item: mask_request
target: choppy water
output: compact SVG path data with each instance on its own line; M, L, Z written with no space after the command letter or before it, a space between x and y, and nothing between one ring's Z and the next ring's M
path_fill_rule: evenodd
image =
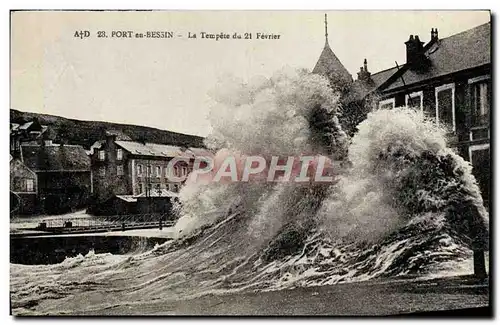
M245 290L279 290L301 286L317 286L379 278L413 275L425 277L466 273L471 272L470 229L479 229L480 244L487 245L488 217L469 164L446 146L445 132L416 112L405 109L373 112L359 127L358 133L349 142L338 125L337 97L333 95L324 79L300 73L281 73L268 80L259 80L229 91L226 87L211 115L214 131L207 141L212 147L249 154L299 155L312 152L329 153L335 158L350 162L351 166L337 175L337 183L329 185L283 183L279 184L199 184L189 183L181 192L182 207L177 229L177 239L148 251L137 251L129 255L94 254L80 255L54 265L11 265L11 294L14 313L41 314L75 313L128 304L133 309L143 303L195 297L209 293L220 294ZM330 125L325 130L311 123L310 110L315 107L326 112ZM326 132L328 136L318 138L317 133Z

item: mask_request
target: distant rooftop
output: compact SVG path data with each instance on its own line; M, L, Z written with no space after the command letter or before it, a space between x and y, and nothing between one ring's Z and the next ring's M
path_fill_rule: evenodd
M22 160L27 167L34 171L90 171L90 159L87 155L83 147L78 145L63 145L55 144L53 145L44 146L34 145L21 145Z
M132 154L144 156L165 157L171 158L176 157L180 157L193 158L197 156L211 156L213 155L208 149L190 147L188 148L178 146L168 145L153 143L144 143L132 141L124 141L116 140L115 143L122 148Z
M420 72L410 69L406 69L402 76L406 86L414 84L430 79L439 77L457 72L482 66L487 64L491 64L491 23L489 22L465 31L439 40L428 48L425 54L430 60L431 64L430 68L424 72ZM397 78L384 91L397 89L404 86L401 78Z

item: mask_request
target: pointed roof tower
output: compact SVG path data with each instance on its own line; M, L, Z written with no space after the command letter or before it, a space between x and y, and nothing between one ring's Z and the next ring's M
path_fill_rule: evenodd
M325 45L323 50L312 72L329 78L332 83L342 87L344 87L353 82L352 76L351 75L336 56L330 47L328 41L327 14L325 14Z

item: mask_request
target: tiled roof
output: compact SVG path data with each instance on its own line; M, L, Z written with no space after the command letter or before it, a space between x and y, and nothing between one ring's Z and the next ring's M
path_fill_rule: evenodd
M35 130L31 130L30 134L41 134L45 133L49 129L47 125L42 125L37 121L32 121L22 124L14 123L10 123L10 129L11 133L17 131L22 131L24 132L34 126ZM36 136L39 137L40 135Z
M143 143L131 141L115 141L115 143L132 154L146 156L169 157L179 157L190 156L185 154L181 147L177 146L159 144L151 143Z
M345 102L349 103L356 100L360 100L366 97L367 95L376 90L384 83L393 75L398 71L397 66L392 68L388 69L372 74L370 82L365 82L358 80L354 81L351 87L350 92Z
M332 50L327 41L323 50L312 72L326 77L335 82L342 84L352 83L352 76L336 56Z
M132 154L144 156L165 157L171 158L176 157L182 157L193 158L196 156L214 156L211 152L206 149L201 148L197 148L191 147L187 149L179 146L168 145L152 143L143 143L131 141L120 141L118 140L114 142L122 148Z
M150 193L149 197L179 197L178 193L173 192L166 189L161 189L159 193L157 189L152 189ZM147 197L145 193L140 193L142 194L134 195L116 195L116 197L124 201L129 203L133 203L137 202L137 198Z
M33 123L33 121L29 122L28 122L20 126L19 129L25 130L29 128Z
M425 54L430 59L431 65L429 69L424 72L419 72L408 68L402 75L406 86L434 78L439 77L460 71L477 67L491 63L491 23L487 23L454 35L439 40L428 48ZM384 91L396 89L404 86L401 78L397 78L394 82L389 85Z
M191 147L186 151L189 155L190 154L195 157L212 157L215 155L207 149L201 148L197 148Z
M83 147L76 145L52 145L48 146L26 145L22 145L21 150L23 161L26 166L34 171L90 171L90 159L87 155Z
M137 199L132 195L116 195L116 197L120 199L126 201L124 202L132 203L137 202Z
M398 67L394 67L375 73L371 75L371 78L377 87L381 86L384 83L393 75L398 71Z
M153 188L154 189L151 189L149 196L152 197L177 197L179 196L178 193L173 192L166 189L161 189L159 193L158 190ZM146 196L145 192L134 196L136 198L140 197L144 197Z

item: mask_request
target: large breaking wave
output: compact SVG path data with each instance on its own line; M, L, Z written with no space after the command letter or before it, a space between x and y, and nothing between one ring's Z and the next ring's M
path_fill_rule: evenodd
M147 252L133 255L90 254L67 259L61 264L45 266L11 265L11 290L14 309L22 313L72 313L121 305L194 297L209 293L225 293L244 290L277 290L302 286L313 286L407 275L426 276L463 267L463 262L470 259L471 234L485 241L474 245L487 245L488 217L469 164L446 146L446 132L419 112L405 108L373 111L358 127L358 131L351 140L342 131L337 117L341 112L338 96L330 90L327 79L300 71L281 71L269 79L255 79L249 85L233 80L219 85L212 95L220 103L210 111L213 132L207 139L208 146L215 150L260 156L323 154L343 163L335 184L260 183L202 184L190 183L181 190L180 218L176 226L176 239Z

